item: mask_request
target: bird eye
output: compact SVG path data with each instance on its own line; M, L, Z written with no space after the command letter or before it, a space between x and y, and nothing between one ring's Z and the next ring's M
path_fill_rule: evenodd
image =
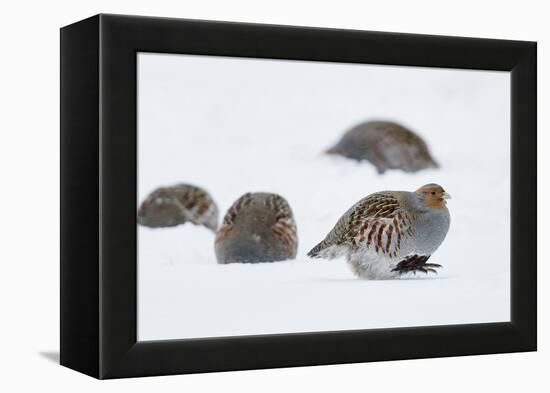
M431 194L431 195L435 195L436 193L432 191Z

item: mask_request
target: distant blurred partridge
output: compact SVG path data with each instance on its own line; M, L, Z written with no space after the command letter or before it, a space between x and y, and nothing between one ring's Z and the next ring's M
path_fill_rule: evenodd
M313 258L325 258L330 259L344 255L358 277L368 279L387 279L396 278L407 272L435 272L440 265L426 262L438 248L446 237L450 223L450 216L445 201L451 197L442 187L436 184L426 184L414 192L398 191L385 191L372 194L362 199L353 206L341 217L325 239L312 249L307 255Z
M166 227L171 227L190 222L196 225L202 225L216 232L218 221L218 208L209 193L203 189L189 184L178 184L178 185L167 187L161 187L153 191L142 203L138 211L137 220L140 225L153 228Z
M417 135L410 130L395 123L382 121L372 121L360 124L345 133L336 145L326 151L330 154L336 154L359 161L366 160L373 164L379 173L383 173L389 169L398 169L408 172L415 172L423 169L439 167L431 155L425 142Z
M296 255L298 243L297 230L292 211L287 201L279 195L270 193L247 193L236 200L226 213L222 225L218 231L215 241L215 251L218 263L223 264L238 262L246 263L269 262L294 259Z

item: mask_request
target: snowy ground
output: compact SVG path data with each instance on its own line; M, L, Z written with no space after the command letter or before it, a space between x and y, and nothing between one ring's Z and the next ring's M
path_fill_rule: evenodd
M282 194L292 206L298 226L300 244L297 260L267 264L217 265L213 248L214 235L205 228L186 225L170 229L138 229L138 335L140 340L170 339L504 321L510 320L509 257L510 206L509 165L509 73L225 58L193 56L140 54L139 63L139 200L157 186L189 181L210 191L223 215L234 200L247 191L267 191ZM448 237L429 261L444 265L439 274L391 281L365 281L354 278L344 260L309 260L304 254L325 236L343 212L361 197L380 190L413 190L430 181L440 183L454 198L448 202L452 220ZM369 118L399 121L424 137L442 168L413 174L392 171L379 176L371 165L321 154L350 127Z

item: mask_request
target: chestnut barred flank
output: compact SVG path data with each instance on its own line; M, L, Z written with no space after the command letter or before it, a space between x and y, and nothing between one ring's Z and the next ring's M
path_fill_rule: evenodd
M366 160L373 164L379 173L383 173L389 169L398 169L407 172L415 172L429 168L435 168L439 166L432 157L426 144L420 137L410 130L396 123L381 121L371 121L359 125L346 132L335 146L326 151L330 154L335 154L359 161Z
M158 188L151 193L142 203L138 211L137 217L137 221L140 225L153 228L168 227L172 227L190 222L196 225L202 225L216 232L218 221L218 208L209 193L203 189L189 184L177 184L179 185Z
M271 262L292 259L296 257L298 243L297 230L292 211L287 201L280 195L269 193L246 193L234 202L225 215L221 226L217 233L215 243L215 251L219 263L223 264L239 262L244 263Z
M326 238L309 252L307 256L316 257L324 248L334 244L349 244L354 247L365 247L390 256L397 255L401 248L401 240L409 228L410 221L406 212L401 211L398 199L391 192L381 192L369 196L361 200L340 219Z
M450 223L450 216L445 202L450 196L438 184L428 184L414 192L398 191L385 191L372 194L359 201L344 214L325 238L309 252L308 256L315 258L332 258L343 256L347 258L356 274L364 278L393 278L408 272L434 272L439 265L425 263L427 259L440 245L446 236Z

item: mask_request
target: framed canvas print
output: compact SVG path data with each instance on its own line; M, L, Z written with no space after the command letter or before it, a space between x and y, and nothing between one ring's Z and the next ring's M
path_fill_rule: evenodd
M536 350L536 43L528 42L108 15L98 15L61 29L61 364L97 378L106 378L528 351Z

